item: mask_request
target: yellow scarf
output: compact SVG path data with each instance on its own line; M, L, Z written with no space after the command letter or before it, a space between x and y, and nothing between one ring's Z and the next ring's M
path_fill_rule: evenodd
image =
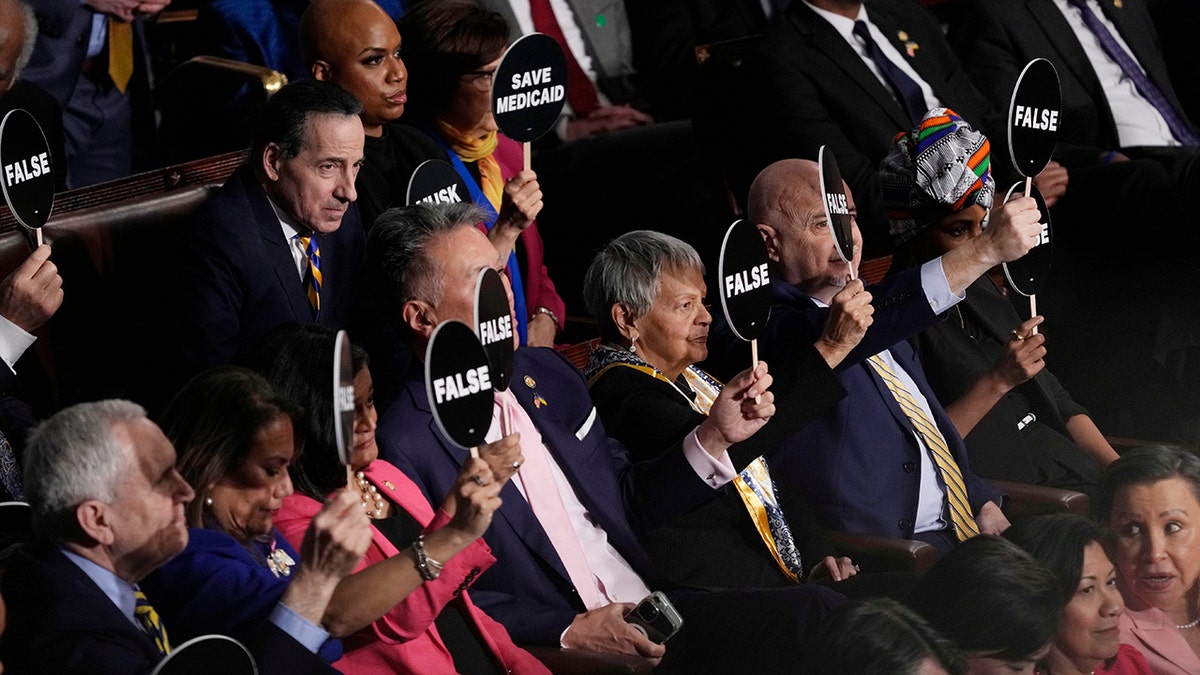
M497 212L500 210L504 182L499 164L494 157L494 152L497 146L497 131L492 131L482 138L466 136L450 125L440 120L435 120L439 133L447 140L451 148L463 162L476 162L480 173L482 191Z

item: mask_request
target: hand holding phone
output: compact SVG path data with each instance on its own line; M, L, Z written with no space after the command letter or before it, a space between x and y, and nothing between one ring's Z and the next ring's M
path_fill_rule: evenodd
M682 617L662 592L656 591L644 599L624 615L625 621L642 631L649 640L658 644L662 644L682 627L683 621Z

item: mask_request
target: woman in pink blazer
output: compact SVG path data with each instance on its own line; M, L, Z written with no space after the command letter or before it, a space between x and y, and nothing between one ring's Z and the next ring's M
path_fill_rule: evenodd
M355 573L340 583L325 615L324 625L343 640L344 657L333 665L349 673L549 673L537 659L513 643L506 630L472 603L466 589L496 561L481 538L500 504L499 491L521 459L516 443L500 448L497 472L481 459L466 463L451 493L436 512L419 488L394 466L377 459L373 386L364 351L354 350L354 446L349 449L351 478L337 457L332 416L332 388L333 333L318 326L289 326L270 334L257 354L255 365L287 395L311 411L304 452L290 469L296 493L286 498L274 524L287 540L299 547L309 523L326 496L343 489L358 492L373 526L371 545ZM312 369L297 368L295 364L313 364Z

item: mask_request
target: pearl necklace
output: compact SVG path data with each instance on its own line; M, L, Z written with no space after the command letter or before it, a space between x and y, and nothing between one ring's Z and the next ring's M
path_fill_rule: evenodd
M385 505L383 497L379 494L375 486L367 481L363 472L359 471L355 473L356 481L361 492L362 504L362 508L365 509L368 517L374 519L379 519L383 518Z
M1200 624L1200 617L1197 617L1196 619L1190 622L1180 625L1174 626L1179 630L1185 630L1193 628Z

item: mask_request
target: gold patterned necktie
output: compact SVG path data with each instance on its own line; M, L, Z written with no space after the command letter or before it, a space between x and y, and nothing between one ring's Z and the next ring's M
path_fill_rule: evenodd
M135 588L135 615L148 635L153 639L158 650L164 655L169 654L171 650L166 630L162 624L159 616L150 604L141 589Z
M321 298L320 293L323 281L320 252L316 237L311 234L308 235L297 235L298 240L305 253L307 260L308 268L304 278L304 285L306 294L313 313L313 320L319 319L321 307Z
M886 364L877 353L867 360L887 386L930 452L947 488L947 499L952 523L959 541L964 541L980 533L971 509L962 473L943 436L935 424L916 401L897 376Z
M114 84L121 93L125 92L132 75L134 68L132 37L132 25L110 16L107 21L108 41L108 73Z

